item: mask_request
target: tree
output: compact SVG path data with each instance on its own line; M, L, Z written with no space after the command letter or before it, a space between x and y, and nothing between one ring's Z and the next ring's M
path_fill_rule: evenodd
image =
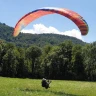
M18 48L18 51L20 55L18 59L17 72L17 77L26 77L27 72L25 66L25 50L22 48Z
M61 46L56 47L58 46L54 46L51 50L46 56L44 59L43 64L44 64L45 78L47 75L47 77L55 79L69 79L70 77L69 78L70 72L71 58L72 46L73 46L71 41L67 41L61 44L59 45Z
M3 51L1 44L0 47L0 76L2 72L2 49Z
M72 49L72 66L73 66L72 70L74 75L74 79L79 80L85 80L85 73L83 61L82 50L82 46L80 45L75 45Z
M41 56L42 52L40 48L36 46L31 46L27 49L26 54L29 59L31 59L32 63L32 74L34 77L34 73L36 62L37 59L39 59L37 58Z
M52 49L52 46L50 45L46 45L45 47L44 45L43 51L46 56Z
M86 80L95 81L96 79L96 42L93 42L93 43L85 45L83 48L83 54L82 52L84 59L84 64L86 75Z
M19 54L17 50L15 49L9 49L5 55L3 57L3 70L2 68L3 72L3 76L15 77L17 73L16 67L17 68Z
M65 41L64 42L60 44L60 49L59 50L60 58L61 56L63 61L64 59L64 64L63 65L64 67L63 70L64 68L63 72L65 73L62 73L66 75L64 76L66 80L67 79L72 79L72 69L71 71L72 67L71 61L72 57L72 51L73 45L72 41L68 40L67 40ZM62 66L61 67L62 69ZM64 72L64 70L65 70L65 71Z

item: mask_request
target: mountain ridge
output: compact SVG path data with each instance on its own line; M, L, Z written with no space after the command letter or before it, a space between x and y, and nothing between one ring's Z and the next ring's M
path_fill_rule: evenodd
M87 43L85 42L84 42L81 40L77 39L77 38L64 35L56 34L51 34L53 33L49 34L36 34L24 33L20 33L17 37L13 37L12 35L14 30L14 28L9 26L4 23L0 23L0 39L2 40L6 40L4 41L14 43L18 46L23 47L27 47L31 45L36 45L41 47L49 44L52 45L58 45L66 40L70 40L74 43L76 44L80 44L83 45Z

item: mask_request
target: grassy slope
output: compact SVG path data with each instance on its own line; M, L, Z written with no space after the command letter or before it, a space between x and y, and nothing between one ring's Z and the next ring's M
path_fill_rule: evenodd
M33 79L26 79L10 78L6 78L0 77L0 96L96 96L96 82L88 82L72 81L67 81L61 80L63 81L59 80L58 81L56 80L52 80L52 82L50 86L52 88L46 89L42 88L41 85L41 80Z

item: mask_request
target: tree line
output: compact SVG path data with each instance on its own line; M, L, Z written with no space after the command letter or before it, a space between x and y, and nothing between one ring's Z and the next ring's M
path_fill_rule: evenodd
M92 81L96 81L96 42L95 42L88 44L82 45L84 46L77 44L73 44L72 41L68 40L65 41L57 46L45 45L47 46L41 47L35 46L33 45L26 48L22 47L18 47L13 43L8 43L0 42L0 76L9 77L28 78L42 78L44 77L50 79L69 80L75 80Z

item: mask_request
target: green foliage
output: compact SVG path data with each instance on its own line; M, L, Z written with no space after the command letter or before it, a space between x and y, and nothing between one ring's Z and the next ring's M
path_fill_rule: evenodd
M39 58L42 53L41 49L39 47L35 46L31 46L27 49L26 53L27 55L26 56L30 59L32 60L32 74L34 77L35 73L34 75L34 70L36 70L36 64L37 66L36 62L37 63L36 61L38 61L37 58L38 60L38 56Z
M94 43L83 46L79 45L75 45L70 41L66 41L57 46L52 46L48 45L43 48L41 48L37 46L31 46L27 48L18 47L16 46L12 43L4 43L0 44L0 74L1 76L26 78L26 77L33 78L40 78L44 77L54 79L58 79L77 80L85 80L96 81L96 62L95 58L96 44Z
M73 37L65 36L66 35L51 34L31 34L25 33L27 34L21 33L16 37L14 38L12 35L12 34L14 30L13 28L5 24L0 23L0 39L5 40L7 42L12 42L16 44L17 46L22 47L28 47L32 45L36 45L37 46L42 47L46 45L58 45L66 40L71 40L73 43L78 44L85 45L86 43L80 40Z
M16 73L17 73L16 68L17 67L19 54L16 49L8 49L8 50L4 56L3 57L3 61L2 59L3 63L3 74L4 76L8 76L15 77Z
M96 42L94 42L90 44L86 44L83 42L75 38L70 38L67 36L52 34L43 34L39 35L35 34L36 35L29 34L25 34L21 33L18 37L14 38L9 34L12 33L13 29L13 28L8 26L5 24L0 23L0 32L1 30L0 39L0 75L2 76L11 77L30 78L42 78L44 77L52 79L75 80L79 80L96 81ZM73 41L75 40L76 42Z
M78 45L75 45L72 49L72 68L73 66L72 70L74 75L77 80L82 80L83 79L84 80L85 75L84 71L85 73L84 66L83 61L84 63L83 59L82 52L82 46Z
M96 42L93 42L93 43L89 45L89 44L84 47L83 49L84 61L85 69L87 77L87 80L94 81L96 81Z

